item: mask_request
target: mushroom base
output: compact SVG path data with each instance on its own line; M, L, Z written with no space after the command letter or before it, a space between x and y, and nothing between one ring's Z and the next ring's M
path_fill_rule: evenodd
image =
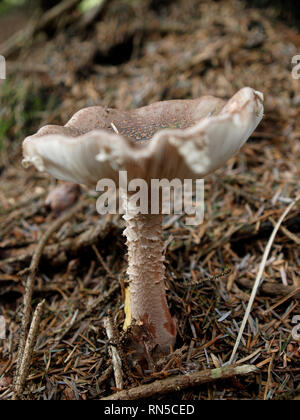
M165 271L163 251L162 228L162 215L145 214L137 214L133 211L128 211L124 218L126 221L127 226L123 234L127 237L128 255L128 268L127 272L129 277L129 300L130 314L126 314L137 324L142 325L151 341L154 346L158 346L160 351L169 352L171 346L175 345L176 335L176 325L170 314L167 303L164 281Z

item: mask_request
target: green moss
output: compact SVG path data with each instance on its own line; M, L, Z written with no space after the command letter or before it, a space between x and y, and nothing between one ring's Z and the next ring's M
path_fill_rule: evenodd
M23 6L26 2L26 0L2 0L0 4L0 16L5 13L9 11L11 9L16 7Z
M0 90L0 151L5 147L11 147L15 140L23 139L28 133L36 131L43 121L45 117L45 111L50 111L54 109L58 106L58 99L47 89L42 86L37 87L29 80L26 81L13 78L9 78L1 83Z

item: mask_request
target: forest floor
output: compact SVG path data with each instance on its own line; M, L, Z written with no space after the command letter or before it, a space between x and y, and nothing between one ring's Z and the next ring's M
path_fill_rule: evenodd
M275 224L288 206L300 194L300 81L292 77L291 57L300 53L300 32L276 18L276 10L247 8L243 2L236 0L218 2L189 0L167 1L163 7L158 1L113 1L102 3L95 14L81 12L75 7L42 24L39 14L33 14L31 23L34 33L25 32L17 42L11 43L3 36L0 52L7 57L7 79L0 82L0 313L6 319L6 340L0 340L0 399L12 399L14 377L18 359L18 343L23 314L22 305L32 256L47 234L34 281L30 308L33 312L39 302L44 301L37 333L37 341L22 388L22 399L99 399L117 392L103 319L108 315L114 325L115 340L123 362L124 390L156 382L146 396L163 399L160 386L163 380L221 367L229 361L262 258ZM166 256L168 304L178 326L178 337L172 354L160 360L133 364L127 360L122 327L124 320L124 285L127 265L123 219L118 216L99 217L95 209L96 193L82 188L74 208L59 216L45 205L46 196L58 183L46 174L21 167L21 141L44 124L65 124L73 113L86 106L99 105L127 109L143 106L158 100L195 98L207 93L227 99L245 85L265 93L265 115L263 121L239 153L205 181L205 219L200 226L185 226L183 217L164 219L164 238L167 244ZM300 265L299 244L300 218L298 202L286 216L276 236L263 273L263 278L235 359L238 367L245 363L255 366L256 370L245 375L211 380L204 384L172 391L167 397L178 400L219 399L300 399L300 345L292 318L300 314ZM15 21L16 28L24 30L24 21L18 16Z

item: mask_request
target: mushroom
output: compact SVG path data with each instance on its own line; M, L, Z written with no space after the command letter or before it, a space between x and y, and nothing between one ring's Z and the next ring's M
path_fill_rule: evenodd
M248 87L240 90L227 102L212 96L206 96L192 100L175 100L158 102L138 109L123 111L99 106L86 108L76 113L65 126L47 126L42 128L34 135L25 139L23 145L24 165L34 164L39 171L45 171L59 179L95 187L98 181L104 178L119 182L119 171L127 171L128 181L139 178L150 184L152 179L197 179L202 178L216 170L235 154L249 137L263 117L263 94ZM127 307L126 322L127 327L133 319L143 325L155 346L166 353L176 341L176 324L168 308L164 281L165 273L162 233L162 214L141 214L130 204L125 215L126 227L124 233L127 239L128 255L129 298L125 305Z
M77 201L81 192L79 184L69 182L65 182L67 183L60 184L53 188L50 192L46 198L45 202L45 206L50 209L54 216L57 217L66 210L74 205Z

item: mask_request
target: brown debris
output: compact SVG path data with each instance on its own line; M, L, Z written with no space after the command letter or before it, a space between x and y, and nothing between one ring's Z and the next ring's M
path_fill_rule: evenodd
M247 375L258 370L255 366L246 365L236 367L232 366L209 370L205 370L200 372L177 376L157 381L147 385L142 385L138 387L116 393L102 399L103 400L136 400L161 395L175 391L179 391L186 388L193 387L220 379L225 379L239 375Z
M116 346L117 340L112 318L110 313L104 320L104 325L108 339L111 343L110 348L111 355L113 368L114 372L116 387L117 389L122 390L124 386L123 377L122 364L122 360L118 352L117 345Z
M45 201L45 205L50 208L56 217L63 212L75 204L80 194L80 186L76 184L69 182L61 184L56 187L52 190L50 192L47 197Z

